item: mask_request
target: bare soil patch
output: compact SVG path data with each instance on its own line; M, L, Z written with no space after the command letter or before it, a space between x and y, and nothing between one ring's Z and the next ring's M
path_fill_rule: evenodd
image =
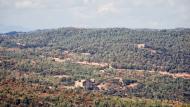
M107 63L102 63L90 62L85 61L79 62L79 61L75 63L86 65L89 65L103 67L108 67L109 64Z
M52 58L52 60L54 60L56 62L64 62L70 60L70 58L61 59L59 58Z
M132 83L126 86L129 88L133 88L137 87L138 83Z
M8 48L0 47L0 51L13 51L13 52L21 50L20 48Z
M188 73L171 73L162 71L158 72L162 75L166 75L171 76L174 78L179 78L190 79L190 74Z

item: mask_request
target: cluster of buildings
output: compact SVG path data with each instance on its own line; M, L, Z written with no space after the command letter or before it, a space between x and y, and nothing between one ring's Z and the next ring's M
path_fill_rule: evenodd
M76 88L80 88L79 87L84 89L87 90L101 91L105 93L106 94L108 94L120 96L126 96L126 90L130 88L136 88L138 86L138 82L135 80L124 80L121 78L115 77L117 78L110 79L103 81L96 81L93 79L79 80L75 81L74 87ZM135 84L134 87L127 87L129 86L133 85L131 84Z

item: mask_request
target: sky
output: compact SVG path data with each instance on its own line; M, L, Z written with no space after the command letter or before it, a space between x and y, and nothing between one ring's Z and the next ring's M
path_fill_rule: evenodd
M0 32L5 32L15 30L21 30L26 31L24 30L45 29L49 28L70 27L95 28L117 27L136 28L150 28L154 29L177 28L181 27L190 28L190 0L0 0Z

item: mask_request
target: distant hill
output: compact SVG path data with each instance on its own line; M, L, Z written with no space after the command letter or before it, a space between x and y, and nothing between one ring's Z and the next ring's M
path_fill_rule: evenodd
M8 35L11 36L22 33L26 33L24 32L11 31L11 32L4 33L4 35Z
M17 46L16 43L25 44L25 48L44 48L49 49L50 52L52 49L59 50L64 50L81 53L89 53L93 56L88 60L98 62L107 62L112 63L113 67L122 69L123 68L131 69L158 70L162 70L170 72L190 72L190 29L185 28L169 29L139 29L117 28L92 29L78 28L61 28L57 29L53 29L39 30L25 33L11 32L7 33L10 35L15 35L8 38L4 38L1 42L1 46L6 46L13 47Z
M17 26L9 26L0 24L0 33L13 32L11 31L24 32L31 31L32 29L27 27Z

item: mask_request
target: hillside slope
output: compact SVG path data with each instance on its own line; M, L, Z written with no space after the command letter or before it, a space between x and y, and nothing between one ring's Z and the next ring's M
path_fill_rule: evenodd
M79 53L90 53L91 57L87 60L97 62L106 62L111 63L113 67L121 69L123 68L132 69L155 70L159 70L173 72L190 72L190 29L172 29L164 30L142 29L137 29L117 28L95 29L71 28L60 28L58 29L39 30L35 31L26 33L19 33L12 36L0 36L0 46L5 47L35 48L43 48L47 50L45 51L50 51L54 49L62 52L65 51L69 51Z

